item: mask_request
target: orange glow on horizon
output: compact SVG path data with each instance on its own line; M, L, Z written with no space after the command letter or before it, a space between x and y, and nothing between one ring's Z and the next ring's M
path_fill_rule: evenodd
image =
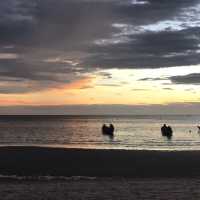
M80 91L81 89L86 87L86 88L91 86L95 78L90 76L85 78L71 82L72 83L62 85L55 88L50 88L46 90L24 94L0 94L0 102L1 106L12 106L25 105L23 106L32 105L52 105L73 104L79 104L80 102L81 97L76 98L76 95L81 92ZM88 103L88 100L81 99L83 103L86 104Z
M51 90L67 90L80 89L86 87L90 87L94 79L94 78L90 76L79 80L77 80L76 81L66 84L65 84L57 88Z

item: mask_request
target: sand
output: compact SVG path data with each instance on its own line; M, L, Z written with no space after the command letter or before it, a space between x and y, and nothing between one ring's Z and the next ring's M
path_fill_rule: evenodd
M95 180L85 180L63 181L20 181L16 181L0 182L0 199L5 200L107 200L105 199L114 200L180 200L200 200L200 180L196 179L185 179L181 178L177 179L172 178L152 179L140 179L108 178L98 178Z
M200 151L182 151L178 152L160 151L138 151L116 150L94 150L72 149L57 148L37 147L0 147L0 174L9 176L0 177L0 199L5 200L64 200L68 199L73 200L98 200L102 199L117 200L135 199L140 200L186 200L190 199L195 200L200 200ZM80 178L76 176L85 176Z
M0 174L5 175L37 176L44 176L48 175L57 176L80 176L103 177L120 177L145 178L168 177L200 177L200 151L176 151L172 152L166 151L155 151L109 150L93 150L73 149L38 147L0 147Z

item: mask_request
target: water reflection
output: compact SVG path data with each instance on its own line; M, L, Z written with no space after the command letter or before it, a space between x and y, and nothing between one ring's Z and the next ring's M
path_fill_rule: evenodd
M143 116L134 118L134 116L128 117L96 117L90 116L84 117L80 116L72 117L50 117L30 118L26 116L26 119L16 119L15 117L3 119L0 116L0 145L10 144L41 145L59 145L67 147L75 146L81 148L85 148L92 147L90 148L131 149L150 149L148 150L157 149L179 150L186 149L200 149L200 131L199 129L197 135L197 125L199 120L199 116L191 118L177 116L177 118L174 116L170 118L169 116L165 117L163 116L159 118L149 116L147 117ZM109 121L115 124L116 128L114 136L103 136L101 132L101 125ZM160 126L166 122L171 125L172 125L174 133L173 137L164 139L160 132Z

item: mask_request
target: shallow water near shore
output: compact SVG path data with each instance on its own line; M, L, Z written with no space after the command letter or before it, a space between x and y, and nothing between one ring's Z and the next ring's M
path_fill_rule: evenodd
M200 116L186 115L146 115L141 116L0 116L0 146L15 145L46 146L72 148L112 149L160 150L200 150L200 135L198 132L197 126L200 121ZM101 132L101 126L105 123L113 123L115 126L115 134L114 138L110 138L107 136L103 136ZM160 132L160 128L165 122L171 126L172 126L174 133L171 139L162 136Z

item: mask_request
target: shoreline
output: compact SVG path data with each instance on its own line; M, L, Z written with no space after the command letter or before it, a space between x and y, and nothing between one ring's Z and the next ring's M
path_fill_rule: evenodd
M181 148L177 149L157 148L150 148L152 149L144 148L134 148L130 147L124 148L120 148L112 147L114 148L107 147L101 148L103 147L96 147L95 145L87 146L82 146L82 147L78 145L64 144L30 144L24 143L26 144L0 144L0 149L3 148L23 148L27 149L29 148L54 149L73 150L89 150L108 151L135 151L154 152L200 152L200 147L195 149L191 149Z
M103 149L105 150L93 149L77 149L57 148L47 147L25 146L5 146L0 148L0 175L7 175L30 176L77 176L100 177L121 177L140 178L179 177L200 177L200 151L197 150L193 151L174 151L140 150L112 150Z

